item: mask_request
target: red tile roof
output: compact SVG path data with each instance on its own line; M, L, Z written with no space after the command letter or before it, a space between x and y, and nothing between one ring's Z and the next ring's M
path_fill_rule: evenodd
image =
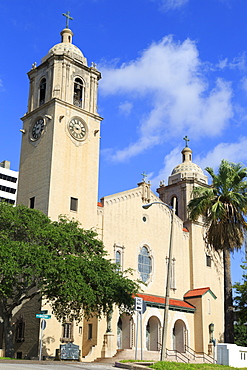
M151 295L145 294L137 294L137 296L143 298L143 300L147 302L161 304L161 305L165 305L165 299L164 297ZM195 307L192 305L184 301L176 299L172 299L170 298L169 302L169 306L177 307L178 308L182 308L186 309L195 310Z
M102 203L100 201L99 203L98 201L97 206L102 207L103 207Z
M185 232L189 232L189 230L185 227L183 227L183 231Z
M191 290L189 290L186 294L185 292L184 299L199 297L203 296L203 295L209 291L214 298L216 298L216 297L212 291L211 291L210 287L207 287L203 288L199 288Z

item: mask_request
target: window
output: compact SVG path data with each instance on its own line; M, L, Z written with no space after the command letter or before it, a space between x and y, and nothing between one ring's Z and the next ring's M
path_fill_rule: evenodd
M83 83L81 79L80 78L76 78L74 84L74 88L73 103L75 106L82 107L83 91Z
M207 255L206 256L206 265L207 267L211 267L211 256Z
M46 80L47 79L43 78L40 83L39 92L40 93L39 98L39 104L40 106L44 104L45 103L46 87Z
M151 258L148 250L147 247L143 246L138 257L138 270L140 273L142 281L145 282L149 279L152 268Z
M31 197L30 200L29 204L29 208L33 209L35 205L35 197Z
M17 178L10 176L0 173L0 179L1 179L12 182L16 183L17 182Z
M0 190L3 191L15 194L16 190L16 189L1 185L0 186Z
M115 262L118 266L117 265L116 271L119 272L123 270L124 258L124 251L125 247L122 245L117 245L115 242L113 246L114 252Z
M0 201L5 201L6 203L13 204L15 203L15 200L9 199L2 197L0 197Z
M92 338L93 324L91 323L89 324L88 325L88 340L91 340Z
M23 318L19 318L16 323L16 330L15 334L16 334L15 336L16 342L23 342L24 340L25 322L24 324Z
M75 211L75 213L78 209L78 199L76 198L71 197L70 200L70 209L71 211Z
M121 269L121 253L118 249L115 254L115 261L118 266L117 269L117 271L120 271Z
M62 341L65 341L70 342L68 341L73 341L72 334L72 323L64 323L63 326L63 334Z

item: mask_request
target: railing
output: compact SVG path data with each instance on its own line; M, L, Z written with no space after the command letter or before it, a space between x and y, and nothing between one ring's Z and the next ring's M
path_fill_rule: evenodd
M189 346L185 345L185 349L186 353L187 353L192 356L195 361L196 355L195 351L191 348Z
M214 358L210 356L203 352L196 352L191 348L189 346L185 345L185 349L186 353L189 353L192 357L193 355L194 360L199 359L199 358L203 360L203 362L211 363L215 363L215 362Z
M180 360L181 361L185 363L189 363L190 361L190 359L184 354L176 350L172 350L166 349L166 357L175 357L176 361ZM170 355L169 352L172 352Z

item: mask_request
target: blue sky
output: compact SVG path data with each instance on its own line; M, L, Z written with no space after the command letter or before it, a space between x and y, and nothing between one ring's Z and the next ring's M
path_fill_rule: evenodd
M193 161L202 167L211 166L216 168L223 158L247 164L247 58L246 54L247 46L247 0L55 0L36 2L25 0L1 0L0 5L0 14L2 34L1 41L0 76L0 160L10 160L12 169L18 170L22 123L20 119L26 112L28 89L28 79L26 75L34 61L38 63L53 45L60 42L60 31L65 27L65 20L61 14L69 10L74 20L69 24L74 33L73 43L79 47L87 58L89 64L94 61L102 74L99 88L98 111L105 118L102 122L99 197L134 187L142 178L141 173L145 170L155 192L160 180L166 181L171 171L181 160L181 151L184 145L183 138L187 134L190 139L189 145L193 151ZM240 261L244 256L243 252L235 255L233 263L233 281L239 279L241 271L238 267Z

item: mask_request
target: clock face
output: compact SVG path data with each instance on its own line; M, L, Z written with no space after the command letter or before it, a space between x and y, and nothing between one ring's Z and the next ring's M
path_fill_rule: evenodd
M44 131L45 123L43 118L40 118L35 121L36 122L32 125L31 130L31 139L36 141L37 140L39 139Z
M82 119L75 117L71 119L68 125L68 129L71 136L75 139L80 141L84 140L87 132L86 125Z

